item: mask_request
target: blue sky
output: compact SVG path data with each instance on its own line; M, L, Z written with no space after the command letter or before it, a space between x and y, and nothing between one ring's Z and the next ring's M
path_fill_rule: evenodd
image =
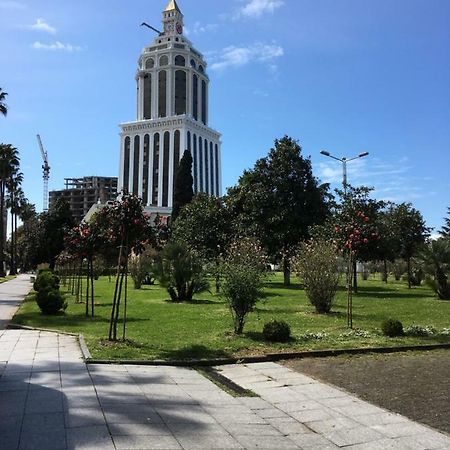
M244 169L252 167L256 159L265 156L276 138L287 134L299 140L305 155L312 158L314 175L336 187L342 178L340 164L319 154L323 148L338 156L350 157L366 150L371 156L349 163L349 183L375 186L375 197L401 202L410 201L422 212L429 226L440 228L449 205L450 118L450 1L444 0L178 0L184 15L187 36L206 57L210 79L210 125L222 133L223 188L234 185ZM119 148L118 123L135 120L135 80L136 62L143 47L154 39L152 31L138 27L142 20L161 28L161 14L167 0L80 0L74 1L38 0L0 0L0 86L8 92L9 115L6 119L0 118L0 141L15 145L21 154L26 196L40 209L42 205L41 160L35 134L40 133L48 153L51 169L49 189L62 189L64 177L91 175L117 175Z

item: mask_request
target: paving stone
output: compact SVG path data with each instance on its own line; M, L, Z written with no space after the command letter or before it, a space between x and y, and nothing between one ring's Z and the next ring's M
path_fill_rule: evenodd
M393 439L386 438L377 441L373 441L368 443L358 444L345 447L346 450L411 450L411 447L405 445Z
M272 450L277 449L277 450L288 449L297 449L301 448L295 443L287 437L279 436L259 436L237 435L232 436L244 447L247 449L268 449Z
M407 436L413 436L428 432L427 428L411 421L406 422L395 423L380 425L375 425L371 428L385 436L392 438Z
M430 430L421 435L407 436L395 439L395 442L409 449L416 450L420 450L424 449L431 450L445 449L446 450L450 449L450 437Z
M64 428L52 429L51 432L39 433L35 431L31 432L22 432L20 438L19 450L38 450L42 449L49 450L61 450L66 449L66 437Z
M160 436L166 435L168 436L172 436L172 433L166 424L160 423L109 423L108 426L111 433L113 437L118 436L147 436L151 435Z
M296 443L301 449L306 450L334 450L340 448L322 436L318 434L310 433L308 434L298 434L288 435L289 439Z
M23 418L22 432L30 434L34 433L38 434L47 433L53 433L54 431L63 430L65 425L64 419L64 415L61 413L39 413L37 414L25 414Z
M136 449L143 450L155 449L174 450L183 449L173 436L168 436L164 435L162 436L118 436L114 437L114 443L117 450L123 450L121 449L132 450Z
M330 441L341 447L346 446L357 444L365 443L382 439L385 436L367 427L359 426L360 427L333 431L326 433L324 433L324 437Z
M95 408L71 408L65 411L64 416L65 418L66 428L84 427L92 425L105 425L105 419L102 411L100 407Z
M220 435L198 434L183 434L177 435L174 436L181 445L183 449L189 450L206 449L204 450L235 449L243 449L243 446L235 439L229 435ZM281 446L276 448L282 448Z
M404 423L409 421L408 419L398 414L386 412L382 412L380 413L365 415L354 417L354 420L364 425L368 426L383 425L397 423Z
M105 413L106 420L108 424L122 424L126 423L143 424L148 423L159 424L163 423L161 418L156 412L150 413L134 413L130 412L122 413L117 412L113 413Z
M305 423L317 421L323 421L331 419L336 418L336 413L331 410L327 408L322 408L320 409L315 409L300 411L293 412L289 413L295 419L302 423Z
M300 423L296 419L290 418L278 418L266 419L268 423L278 430L284 435L299 434L312 433L311 429Z
M230 434L235 435L260 436L282 436L282 433L270 424L243 424L229 423L227 424L223 424L223 426Z
M329 433L334 431L338 431L361 427L361 424L355 421L345 417L340 417L322 421L318 421L310 422L306 423L307 427L318 433L322 434Z
M67 447L70 450L75 449L79 450L83 449L110 450L108 449L114 450L114 445L112 439L106 426L90 426L86 427L66 429Z

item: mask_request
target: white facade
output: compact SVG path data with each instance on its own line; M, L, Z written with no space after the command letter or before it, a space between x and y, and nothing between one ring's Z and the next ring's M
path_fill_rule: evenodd
M158 36L150 46L144 48L138 62L137 80L137 121L121 124L121 146L118 190L135 194L142 198L148 210L170 215L173 200L174 177L179 163L185 149L192 153L193 165L194 192L204 192L216 196L221 196L221 149L220 134L208 126L208 93L209 79L206 73L206 63L202 56L183 35L183 16L175 0L170 0L163 14L164 31Z

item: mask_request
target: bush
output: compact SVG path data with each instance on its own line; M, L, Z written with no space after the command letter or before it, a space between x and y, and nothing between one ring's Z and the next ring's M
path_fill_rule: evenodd
M165 247L161 257L157 259L154 267L156 276L162 286L166 288L170 296L171 302L191 302L194 294L209 290L209 283L202 265L199 259L194 256L185 246L176 242L170 242Z
M391 319L391 318L382 322L381 327L382 331L385 336L394 337L401 336L404 334L403 327L402 323L395 319Z
M301 245L293 261L293 265L304 285L306 294L310 302L315 308L318 313L328 313L331 309L334 298L337 291L340 275L340 262L336 250L328 241L321 239L317 239Z
M33 285L33 289L38 292L45 290L59 290L59 284L60 280L58 276L48 270L40 270Z
M290 340L291 334L290 326L284 321L279 321L273 320L264 324L263 331L263 335L266 340L272 342L286 342Z
M406 327L405 326L404 333L406 335L416 337L424 337L431 336L435 334L436 334L436 330L434 327L430 326L425 326L412 324Z
M247 315L254 310L255 305L262 296L263 282L267 265L266 258L258 242L251 238L243 238L231 244L229 249L221 265L220 270L223 280L223 285L222 294L228 305L233 318L234 326L234 331L237 335L242 333Z
M43 271L40 271L33 286L33 287L36 292L36 301L42 313L46 315L51 315L56 314L60 311L66 309L68 303L64 300L64 296L59 292L59 277L53 273L47 270Z

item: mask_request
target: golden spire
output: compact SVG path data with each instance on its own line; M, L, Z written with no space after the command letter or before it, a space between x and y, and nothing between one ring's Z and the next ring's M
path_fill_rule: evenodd
M178 6L176 0L170 0L167 6L164 11L164 12L169 11L175 10L181 13L181 11Z

